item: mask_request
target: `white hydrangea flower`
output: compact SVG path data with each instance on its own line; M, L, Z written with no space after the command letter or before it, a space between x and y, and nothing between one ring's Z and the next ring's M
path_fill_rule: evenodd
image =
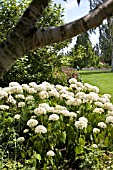
M3 90L4 91L8 93L9 94L11 94L11 87L4 87ZM0 90L1 92L1 88Z
M26 91L28 91L29 87L27 84L22 84L22 89Z
M11 94L20 93L20 94L23 93L23 90L21 85L17 85L19 86L12 86L10 90L11 92Z
M25 96L22 94L18 94L14 96L16 97L14 98L19 99L25 99Z
M66 110L68 109L64 106L58 105L56 105L55 109L58 110Z
M43 134L47 133L47 129L42 125L38 125L35 129L35 133L41 133L39 134L43 133L45 133Z
M0 90L0 99L5 98L3 97L8 97L8 93L6 91L2 90Z
M46 109L42 107L39 107L34 110L35 115L39 116L40 115L46 114L47 110Z
M88 122L87 118L83 117L81 117L80 116L79 121L83 121Z
M75 84L70 84L70 88L75 89L77 89L77 85Z
M75 127L78 129L83 129L87 127L87 122L82 120L77 121L75 123Z
M23 133L25 133L29 132L29 129L25 129L24 128Z
M92 86L91 90L96 93L99 93L99 88L96 86Z
M64 87L63 86L58 84L57 86L56 84L56 89L59 91L63 89Z
M103 97L99 97L99 99L98 100L104 104L105 103L110 101L106 98L104 97Z
M33 101L34 99L35 98L31 95L29 95L25 98L27 102L28 101Z
M47 152L46 155L50 157L56 156L55 155L55 153L51 150Z
M109 111L108 109L108 115L107 113L106 117L111 116L113 116L113 111Z
M113 104L109 102L105 102L107 103L104 103L103 108L107 109L108 110L113 111Z
M46 109L48 111L46 112L53 113L54 113L54 107L50 107Z
M94 103L95 105L102 108L103 107L103 103L98 101Z
M49 96L48 92L44 91L39 92L38 94L41 99L45 99L49 97Z
M97 144L92 144L92 147L96 149L97 148L98 148Z
M7 100L7 102L14 104L16 104L16 100L14 100L14 99L10 94Z
M113 123L113 116L109 116L107 117L106 118L106 123Z
M77 82L76 84L78 89L78 87L79 87L83 89L84 87L82 83L81 82Z
M82 100L81 99L73 98L66 101L66 103L67 105L78 106L82 104Z
M15 119L19 120L21 116L18 114L17 113L14 117L14 119Z
M21 85L17 82L10 82L9 85L9 87L17 86Z
M50 107L49 104L45 103L40 103L39 106L40 107L47 109L51 108Z
M17 142L20 142L21 143L25 141L25 138L23 137L19 137L18 139L17 137Z
M38 92L42 91L46 91L46 86L43 84L39 84L41 85L37 85L37 91L40 91Z
M76 84L77 82L78 81L74 78L70 78L72 79L69 79L69 83L72 84Z
M31 82L30 81L29 86L37 90L38 87L36 86L38 86L36 82Z
M3 110L8 110L9 108L9 106L7 105L0 105L0 109Z
M106 96L109 100L111 97L111 95L109 94L105 94L101 96L106 98Z
M73 93L73 97L68 93L64 94L66 93L60 95L60 97L61 101L63 97L64 98L69 100L72 100L74 96L74 95Z
M37 90L33 88L28 88L27 91L30 95L31 94L37 93Z
M54 121L59 120L59 116L57 114L53 114L49 116L49 120L50 120Z
M77 114L74 112L69 112L69 115L67 116L72 117L77 117Z
M52 90L48 92L49 97L53 96L57 98L59 98L59 92L58 94L57 90Z
M27 126L29 126L31 128L37 126L38 122L36 119L31 119L27 121Z
M19 102L18 105L18 107L24 107L25 106L25 102Z
M90 101L97 101L99 98L98 94L93 92L88 93L90 94L86 94L86 99L88 99Z
M92 111L95 113L100 113L100 114L104 112L105 111L101 108L96 108Z
M105 123L103 122L99 122L98 125L98 127L105 128L107 127Z
M100 133L100 129L96 128L93 128L93 133L98 134L96 133Z
M77 98L82 99L86 99L86 94L83 92L79 92L74 96Z

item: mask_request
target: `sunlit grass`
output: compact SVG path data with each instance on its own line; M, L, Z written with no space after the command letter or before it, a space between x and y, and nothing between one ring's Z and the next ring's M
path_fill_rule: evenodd
M89 83L93 85L95 85L99 87L101 95L102 94L107 93L111 94L112 97L111 98L112 104L113 102L113 73L109 71L96 71L92 70L94 71L79 71L80 75L81 79L82 77L83 82L85 82Z

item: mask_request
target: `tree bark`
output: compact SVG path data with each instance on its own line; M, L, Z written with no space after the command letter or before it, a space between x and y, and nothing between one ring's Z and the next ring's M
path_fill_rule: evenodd
M82 18L79 19L75 21L55 28L51 28L46 30L37 30L39 29L35 27L37 20L41 15L43 13L43 9L48 5L49 1L50 0L33 0L32 2L20 20L17 24L10 36L9 38L8 36L7 41L6 41L0 45L0 78L4 77L3 76L17 59L24 55L31 50L48 45L69 39L73 37L89 30L90 29L95 28L101 24L104 19L113 15L113 0L109 0L104 3L98 8Z

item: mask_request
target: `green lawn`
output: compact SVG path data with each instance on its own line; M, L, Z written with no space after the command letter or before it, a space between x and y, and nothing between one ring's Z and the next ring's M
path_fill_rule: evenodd
M102 94L107 93L111 94L112 98L111 99L112 104L113 102L113 73L109 71L99 71L101 70L97 71L93 70L94 71L79 71L80 75L81 79L82 77L83 82L86 82L90 84L95 85L99 87L101 95Z

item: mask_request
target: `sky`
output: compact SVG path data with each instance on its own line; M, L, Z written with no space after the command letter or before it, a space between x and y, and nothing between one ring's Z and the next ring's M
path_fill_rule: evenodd
M65 9L64 14L64 22L67 23L73 21L82 17L88 14L90 9L89 8L89 0L81 0L80 4L78 7L77 0L67 0L67 2L66 2L62 0L53 0L54 3L61 3L63 8ZM98 33L98 29L96 29L96 34L94 34L90 35L90 39L92 43L92 45L96 45L94 44L98 43L98 39L99 35ZM72 46L74 45L76 41L76 37L72 39L74 40L73 41L70 47L74 47Z

